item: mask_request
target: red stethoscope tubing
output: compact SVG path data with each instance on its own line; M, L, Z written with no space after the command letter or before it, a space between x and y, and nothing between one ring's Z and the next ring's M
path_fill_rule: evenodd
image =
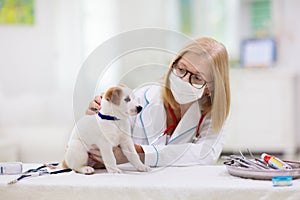
M165 134L167 134L169 130L174 129L175 129L177 125L177 121L174 111L170 105L171 104L168 104L168 108L171 114L173 121L173 125L168 126L163 132ZM205 114L202 114L200 120L198 122L197 126L196 133L195 137L198 138L199 138L200 132L199 133L200 127L201 125L205 116Z
M170 105L171 104L168 104L168 108L171 114L173 120L173 124L167 127L163 132L165 134L167 134L169 130L174 129L175 129L177 125L177 121L176 116L174 112L174 111Z
M205 114L202 114L197 126L196 133L195 137L198 138L199 138L200 132L199 133L200 127L201 125L205 116Z
M171 136L167 133L172 129L175 129L177 125L177 121L176 116L173 109L171 108L170 104L168 104L168 108L171 114L173 120L173 124L169 126L164 130L162 134L158 136L155 140L150 143L152 145L159 140L162 136L166 135ZM195 135L192 143L193 143L199 139L200 133L199 134L200 127L202 123L205 116L205 114L202 114L200 119L197 125L196 133ZM166 140L166 145L168 142L168 140Z

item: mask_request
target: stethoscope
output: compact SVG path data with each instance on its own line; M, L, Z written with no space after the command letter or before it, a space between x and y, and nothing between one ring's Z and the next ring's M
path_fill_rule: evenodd
M174 111L171 107L169 103L168 105L168 108L171 114L173 120L173 124L169 126L155 139L150 143L150 145L154 145L159 139L166 135L166 145L167 145L171 136L172 135L168 134L170 130L175 129L177 126L177 120ZM192 143L196 143L200 138L200 134L199 130L205 116L205 114L202 114L201 117L198 122L195 134L192 140Z
M170 134L168 134L170 130L175 129L177 126L177 121L176 116L174 112L174 111L170 105L171 104L168 104L168 108L172 117L173 123L173 124L167 127L157 138L153 140L150 144L151 145L155 144L160 138L166 135L167 136L166 143L167 144L169 140L170 136Z

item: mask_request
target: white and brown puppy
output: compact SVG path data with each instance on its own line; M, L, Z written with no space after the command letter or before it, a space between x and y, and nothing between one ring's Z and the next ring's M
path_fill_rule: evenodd
M85 174L93 174L95 169L87 165L88 157L88 152L95 144L100 150L102 159L106 168L109 173L120 173L121 171L117 166L113 151L113 147L120 145L122 151L132 165L139 171L149 171L150 168L142 163L135 149L131 136L129 119L129 115L136 115L143 109L131 97L131 90L125 87L117 86L118 87L113 87L107 90L101 102L101 109L97 115L87 115L78 121L75 127L73 128L66 152L65 157L64 164L77 172Z

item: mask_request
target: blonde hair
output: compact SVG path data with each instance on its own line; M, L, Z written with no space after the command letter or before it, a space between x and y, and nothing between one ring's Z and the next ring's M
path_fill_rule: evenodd
M162 95L164 101L170 104L172 108L178 108L179 104L175 100L169 88L170 87L169 78L172 69L172 65L180 59L185 53L190 52L196 53L199 57L199 59L207 59L210 64L213 80L209 80L207 85L210 95L205 95L200 99L200 103L203 113L211 112L212 122L212 127L214 131L219 132L228 116L230 108L230 96L229 73L229 63L228 54L226 49L224 45L211 38L201 37L193 41L183 48L173 60L170 65L169 69L165 77L165 87L163 88Z

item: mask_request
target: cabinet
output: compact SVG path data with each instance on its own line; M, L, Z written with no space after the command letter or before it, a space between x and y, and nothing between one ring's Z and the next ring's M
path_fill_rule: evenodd
M283 153L290 156L295 154L297 147L297 138L296 134L298 115L297 111L298 107L296 99L298 90L297 87L297 73L290 71L271 68L273 69L231 69L230 73L231 93L231 112L226 127L227 132L226 139L226 143L224 147L224 152L234 152L248 148L254 152L270 152Z

